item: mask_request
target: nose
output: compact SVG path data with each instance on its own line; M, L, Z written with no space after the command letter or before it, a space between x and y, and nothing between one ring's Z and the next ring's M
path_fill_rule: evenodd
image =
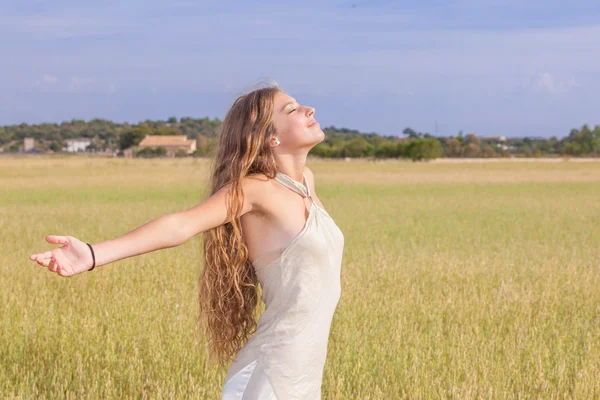
M312 117L315 113L315 109L312 107L307 107L307 115L308 117Z

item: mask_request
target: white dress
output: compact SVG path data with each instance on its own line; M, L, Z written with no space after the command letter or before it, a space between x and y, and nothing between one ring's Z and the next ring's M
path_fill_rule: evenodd
M275 180L311 201L309 215L303 228L286 247L278 251L263 255L253 262L262 291L262 299L266 306L257 323L257 329L237 354L228 369L223 388L222 400L283 400L294 399L313 400L320 399L322 379L332 318L341 294L340 278L344 240L344 235L327 212L312 201L306 175L303 184L278 171Z

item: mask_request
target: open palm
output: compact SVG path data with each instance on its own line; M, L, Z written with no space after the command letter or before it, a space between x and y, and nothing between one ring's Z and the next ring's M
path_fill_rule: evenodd
M93 261L91 252L87 244L71 236L62 236L48 235L45 239L48 243L57 244L62 244L65 246L44 252L30 255L29 259L35 261L40 265L46 267L51 271L65 277L72 276L88 270L92 267Z

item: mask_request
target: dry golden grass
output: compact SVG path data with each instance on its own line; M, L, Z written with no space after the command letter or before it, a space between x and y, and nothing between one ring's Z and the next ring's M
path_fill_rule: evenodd
M342 273L342 297L333 320L323 384L323 399L474 398L561 398L588 399L600 397L600 163L546 162L441 163L308 161L316 176L319 196L345 235L346 243ZM36 157L32 158L0 158L0 223L3 228L0 293L0 392L3 398L219 398L225 369L207 364L203 338L193 327L197 314L196 283L201 267L201 237L195 237L181 246L123 260L71 278L60 278L27 259L29 254L53 247L43 241L47 234L69 234L91 243L118 236L161 214L187 208L205 199L209 162L189 159L141 160Z

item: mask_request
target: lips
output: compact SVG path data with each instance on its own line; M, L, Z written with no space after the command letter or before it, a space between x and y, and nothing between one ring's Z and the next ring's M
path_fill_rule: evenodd
M309 123L308 127L310 127L316 124L317 124L319 123L315 120L313 120Z

